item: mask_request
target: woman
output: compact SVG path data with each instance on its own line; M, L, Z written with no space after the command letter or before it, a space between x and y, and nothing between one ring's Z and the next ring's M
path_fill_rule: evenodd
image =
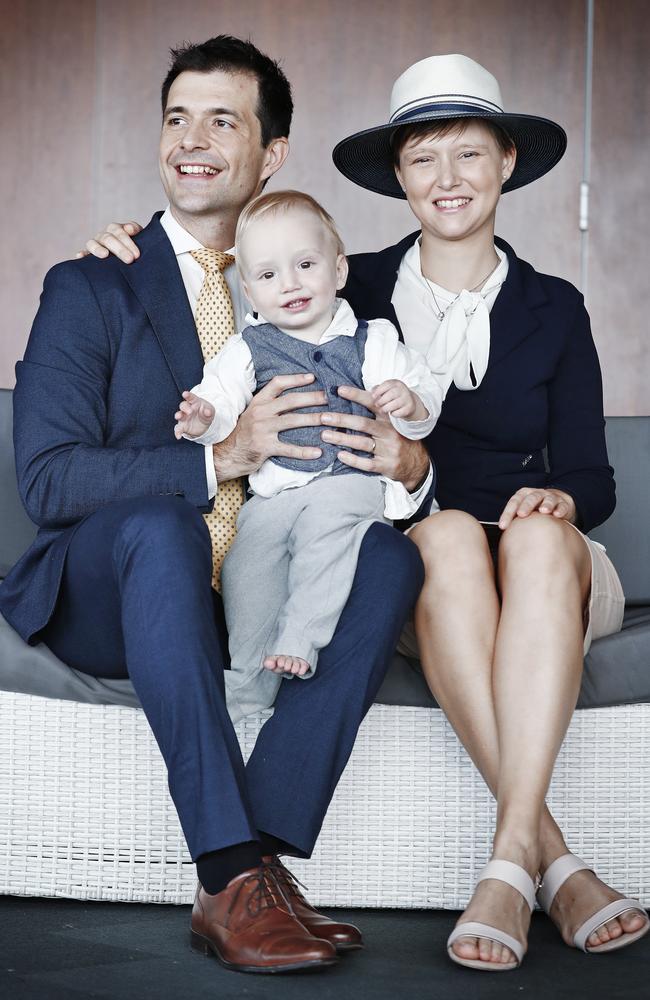
M439 423L426 443L438 473L437 499L441 509L411 529L426 566L426 582L415 611L415 634L405 634L406 650L420 656L427 682L498 801L492 860L449 940L448 951L454 962L496 972L516 967L523 957L538 871L544 879L538 895L568 944L599 952L632 943L648 930L649 922L638 902L623 899L572 856L544 802L554 763L577 698L584 654L592 638L620 629L624 597L614 569L601 548L581 534L605 520L614 508L614 484L605 449L600 371L581 296L569 283L537 273L493 234L499 194L526 184L548 171L563 155L567 137L558 125L532 116L504 115L498 83L486 70L464 56L441 56L415 63L394 84L389 123L345 139L334 151L335 164L351 180L387 196L406 197L422 229L384 252L350 257L351 275L344 293L363 318L387 317L400 327L407 345L420 350L449 388ZM114 225L87 246L94 253L134 251L125 228ZM370 437L362 447L376 455Z
M492 858L447 944L450 957L460 964L495 972L517 967L523 958L538 872L544 880L537 897L559 927L566 942L591 952L611 950L636 941L650 926L644 910L600 882L569 850L544 801L554 764L578 696L583 660L592 638L620 630L624 602L621 585L603 549L582 535L606 519L614 509L614 480L606 455L600 371L581 295L568 282L538 274L493 234L499 194L527 184L549 170L563 155L567 137L557 124L530 116L504 114L498 82L483 68L464 56L430 57L410 67L393 86L389 123L344 139L334 150L335 164L350 180L379 193L406 198L422 229L384 252L351 257L351 276L344 292L358 315L396 320L408 345L421 350L449 388L438 425L427 442L438 476L437 499L442 509L410 530L426 565L426 581L415 611L415 635L405 637L408 652L419 654L428 684L499 803Z

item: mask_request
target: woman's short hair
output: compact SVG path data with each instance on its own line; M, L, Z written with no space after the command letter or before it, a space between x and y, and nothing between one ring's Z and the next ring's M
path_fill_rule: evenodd
M463 117L447 118L415 123L399 127L393 134L391 138L394 165L398 168L401 153L407 143L419 137L438 138L452 134L457 131L461 135L468 125L477 121L484 125L490 132L503 153L507 153L516 148L514 141L503 128L486 118L482 118L478 117Z
M237 224L235 238L235 255L239 258L240 247L243 236L252 223L265 215L289 211L296 208L301 208L311 212L317 217L333 239L337 254L345 254L344 246L333 219L315 199L306 193L293 190L281 190L261 194L249 202L242 211Z

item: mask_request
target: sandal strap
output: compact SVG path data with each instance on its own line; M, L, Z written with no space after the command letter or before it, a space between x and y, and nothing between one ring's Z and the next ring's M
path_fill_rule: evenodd
M587 942L592 933L608 921L617 917L629 910L635 910L646 916L646 912L641 904L636 900L625 898L614 901L603 907L594 914L579 927L574 936L574 945L584 951L588 953Z
M487 863L478 876L478 882L488 879L494 879L502 881L514 888L521 894L532 912L535 906L535 887L532 879L522 867L512 862L505 860L495 859Z
M510 949L517 959L517 963L521 964L524 953L524 946L512 936L499 929L480 922L465 922L456 926L448 938L447 947L449 951L455 941L462 937L473 937L495 941Z
M583 870L590 870L588 865L582 859L571 853L567 853L554 861L545 872L542 882L537 891L537 899L544 910L548 914L556 894L567 879L577 872Z

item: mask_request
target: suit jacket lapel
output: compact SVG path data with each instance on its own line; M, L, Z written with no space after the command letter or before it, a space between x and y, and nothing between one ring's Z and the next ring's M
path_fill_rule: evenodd
M159 221L160 214L156 214L137 239L141 255L135 263L119 265L125 279L144 308L170 369L179 392L192 386L198 381L204 363L194 321L173 249Z

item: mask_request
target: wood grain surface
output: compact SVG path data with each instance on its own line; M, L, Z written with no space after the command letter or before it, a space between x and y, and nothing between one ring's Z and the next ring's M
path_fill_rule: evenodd
M0 87L16 124L2 157L7 239L2 241L2 288L0 301L6 332L0 343L0 385L12 386L14 361L22 354L46 269L58 260L69 257L107 221L134 218L144 223L165 204L157 169L161 83L168 66L170 46L224 32L252 38L261 49L280 59L293 86L296 108L289 161L273 184L309 190L335 215L349 251L380 248L414 228L408 205L367 192L346 181L332 166L331 149L341 137L386 120L391 83L410 63L431 54L462 52L484 64L500 80L506 108L559 120L569 134L569 150L559 165L535 184L505 196L499 209L498 232L539 268L580 283L579 185L583 167L585 0L489 0L338 0L312 7L296 0L196 0L191 6L166 0L26 0L4 11ZM637 0L597 0L592 225L589 235L589 303L604 369L608 408L611 413L648 413L647 378L641 378L645 325L640 296L628 299L630 267L637 277L639 292L647 280L643 264L647 207L638 204L646 184L648 88L647 71L648 25ZM619 86L632 101L623 111L619 105ZM625 164L625 186L619 182Z

